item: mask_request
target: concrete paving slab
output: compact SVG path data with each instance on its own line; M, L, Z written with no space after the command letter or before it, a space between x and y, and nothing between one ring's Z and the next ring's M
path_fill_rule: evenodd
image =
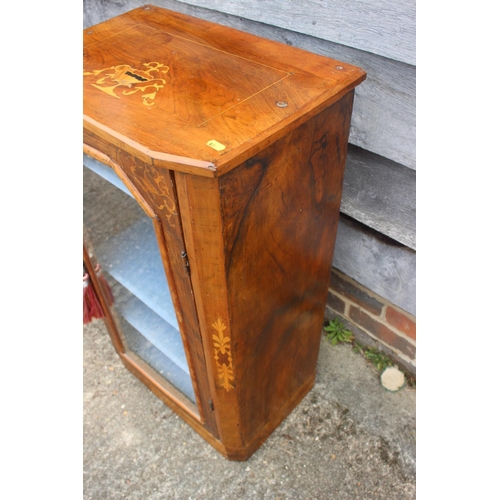
M333 499L338 500L406 500L416 498L415 433L415 390L407 387L395 393L383 390L376 370L347 345L331 346L325 338L321 346L316 385L303 401L247 462L228 462L157 398L122 365L112 346L102 321L95 321L84 328L84 500L114 499L143 500L171 499L194 500L214 499L311 500Z

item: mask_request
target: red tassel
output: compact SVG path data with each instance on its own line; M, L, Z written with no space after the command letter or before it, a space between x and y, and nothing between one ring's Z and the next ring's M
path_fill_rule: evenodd
M90 280L88 273L83 274L83 323L85 324L89 323L94 319L99 319L104 317L104 312L101 305L94 288Z
M89 290L89 276L86 272L83 276L83 324L87 324L91 322L92 318L89 301L87 297Z

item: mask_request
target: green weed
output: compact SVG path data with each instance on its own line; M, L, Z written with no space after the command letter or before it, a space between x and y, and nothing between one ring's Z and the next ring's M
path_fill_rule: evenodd
M348 343L352 345L354 351L360 353L380 371L382 371L389 366L393 366L393 363L387 354L380 351L375 347L365 347L355 341L353 333L337 318L329 321L328 325L324 327L327 339L334 345L341 343Z
M393 363L389 357L384 353L378 350L378 349L374 347L372 348L364 348L363 353L364 357L374 365L381 372L390 366L393 366Z
M354 336L339 319L335 318L334 320L330 320L327 326L324 326L327 338L333 346L340 342L351 344L354 351L360 354L375 367L378 371L383 372L388 366L394 366L394 363L388 355L374 347L365 347L358 342L354 340ZM405 370L404 371L408 386L412 388L416 388L416 380L415 376Z
M336 317L334 320L330 320L328 325L323 328L327 334L326 336L333 346L340 342L347 343L352 343L354 336Z

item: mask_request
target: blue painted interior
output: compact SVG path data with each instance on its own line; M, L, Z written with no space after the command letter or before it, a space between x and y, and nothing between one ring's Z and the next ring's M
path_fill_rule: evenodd
M185 353L174 308L152 222L147 215L124 230L108 239L94 250L102 267L111 277L110 282L116 297L115 308L124 321L122 327L129 348L139 356L194 402L195 398ZM84 165L122 191L131 196L130 192L113 170L109 167L84 154ZM110 215L104 209L103 217Z
M95 173L99 175L118 188L125 193L132 197L131 193L123 182L118 176L112 168L100 162L89 156L84 154L83 157L83 161L84 165Z
M149 217L145 217L110 239L96 249L96 253L103 268L120 283L164 320L170 324L177 330L179 329L158 246L153 226Z

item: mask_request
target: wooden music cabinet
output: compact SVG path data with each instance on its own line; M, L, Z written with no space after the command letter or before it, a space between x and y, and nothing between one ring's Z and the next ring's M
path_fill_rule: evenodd
M354 89L365 77L365 72L357 67L192 17L148 5L84 30L84 229L84 262L106 315L104 319L114 346L126 367L229 460L246 460L310 390L314 383L339 212Z

